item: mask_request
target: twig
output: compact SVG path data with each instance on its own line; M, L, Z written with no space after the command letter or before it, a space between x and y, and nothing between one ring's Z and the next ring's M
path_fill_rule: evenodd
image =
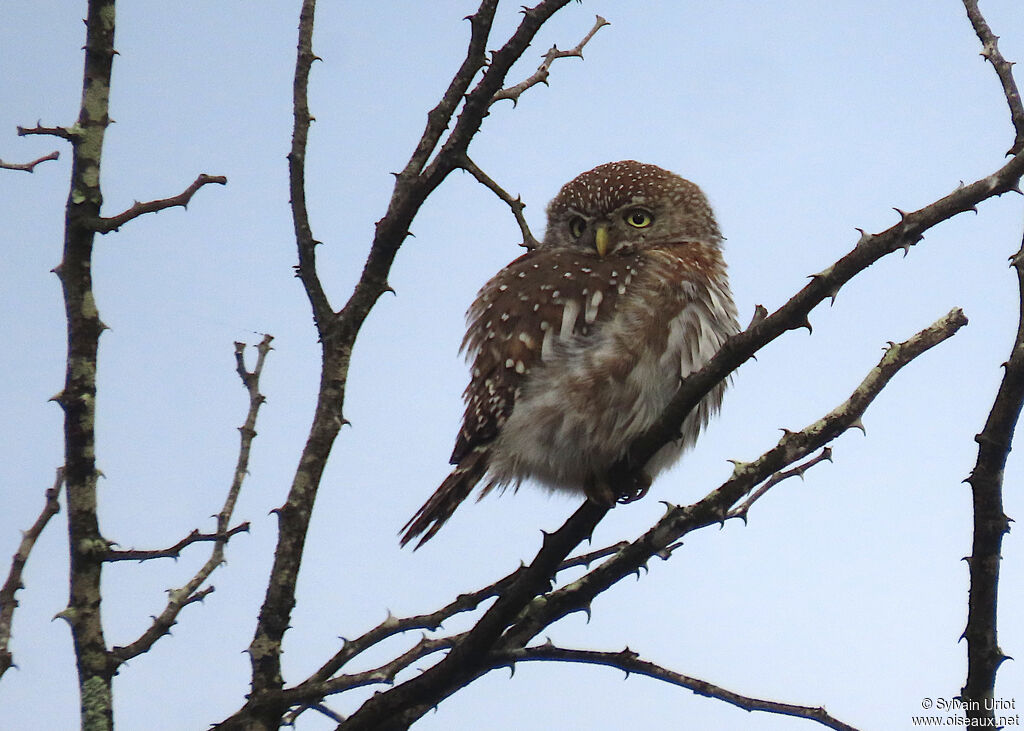
M9 648L13 615L18 603L15 595L18 590L24 587L21 579L24 567L37 540L51 518L60 511L59 494L64 479L63 468L57 468L53 486L46 490L44 507L34 524L24 533L18 548L13 557L9 574L0 591L0 678L13 665L13 658Z
M462 632L448 637L434 638L423 637L412 647L394 659L374 669L346 675L335 676L325 681L305 681L301 684L283 691L281 696L291 704L304 704L314 699L318 699L368 685L393 683L397 674L419 660L432 654L452 647L464 639L468 632Z
M202 187L208 184L214 184L227 185L227 178L223 176L212 176L201 173L194 182L180 194L172 197L144 202L136 202L126 211L111 217L101 217L96 220L94 228L98 233L105 234L116 230L129 221L147 213L153 213L173 207L186 207L195 193Z
M59 151L54 151L29 163L10 163L0 160L0 169L4 169L21 171L25 171L30 173L34 172L35 167L41 163L47 161L59 159Z
M749 491L788 465L802 459L831 441L858 422L866 409L899 370L924 352L947 339L967 322L960 309L956 309L903 343L890 345L880 362L867 376L848 399L822 418L799 432L786 432L775 447L750 463L737 463L730 479L696 503L688 506L669 506L664 516L643 535L570 585L552 592L534 602L502 637L503 646L509 648L524 647L545 627L572 612L588 611L593 598L623 578L638 572L655 556L665 556L683 535L706 526L720 524L729 514L729 509Z
M820 454L802 464L791 469L775 473L760 487L749 496L743 503L729 511L727 518L741 518L745 523L747 519L747 514L751 506L774 486L779 483L792 477L798 477L802 479L805 472L815 465L823 461L832 461L832 449L826 445Z
M759 711L796 717L814 721L837 731L857 731L855 728L833 717L823 708L783 703L739 694L712 683L673 671L639 657L637 653L627 648L619 652L605 652L557 647L549 642L543 645L499 652L494 655L495 667L513 666L518 662L541 661L573 662L609 666L623 671L628 675L634 673L672 684L690 690L699 695L720 700L748 711Z
M104 559L109 562L132 560L143 561L162 558L178 558L184 548L195 543L217 541L226 543L231 537L241 532L248 532L250 527L249 522L244 522L225 532L204 533L194 530L188 535L169 548L152 550L111 550Z
M460 167L471 174L482 184L493 192L509 206L520 228L523 238L522 246L530 251L540 245L533 235L523 214L524 204L519 196L514 198L477 166L468 156L464 155L460 163Z
M509 99L516 105L520 96L528 89L540 83L547 85L547 80L550 74L550 67L555 60L561 58L575 57L583 59L583 49L601 28L611 24L602 17L598 15L592 28L580 42L573 48L567 51L561 51L554 45L544 56L544 60L533 74L522 82L502 90L495 94L492 100L492 104L500 100Z
M1017 275L1019 294L1018 328L1009 359L1004 364L1004 374L984 427L975 438L978 445L978 454L975 466L966 481L971 486L973 502L973 539L971 555L968 559L970 582L967 624L962 636L967 640L967 678L961 692L968 719L994 719L995 713L990 702L994 695L997 670L1007 657L999 647L997 634L998 598L1002 538L1009 530L1009 519L1004 512L1002 492L1004 469L1024 400L1024 241L1011 261Z
M44 127L40 122L35 127L29 128L17 126L17 134L20 136L32 136L36 135L49 136L53 136L70 141L76 141L81 135L81 129L77 128L55 127Z
M1007 155L1015 155L1024 151L1024 105L1012 72L1012 64L1003 57L998 48L998 38L991 30L979 9L977 0L963 0L970 21L983 47L981 55L991 63L1001 83L1011 115L1011 119L1016 133L1014 142Z
M112 647L110 653L115 662L121 663L148 651L157 640L169 633L182 609L190 604L200 601L215 590L212 586L201 588L213 572L223 563L225 545L231 536L249 527L247 522L228 530L228 525L244 480L248 472L248 463L252 442L256 435L255 426L258 413L266 398L259 392L259 382L273 336L266 334L257 346L257 361L251 373L245 369L243 359L240 366L240 376L249 394L249 407L245 423L240 429L240 447L233 480L223 506L217 516L217 531L208 539L215 543L210 557L184 586L168 591L168 600L162 612L154 618L152 624L135 640L128 645ZM244 344L235 342L235 358L241 358ZM126 551L117 553L128 554L133 553Z
M337 671L351 660L372 647L393 636L415 630L438 630L444 621L458 614L474 610L484 601L501 595L511 587L526 568L522 567L488 586L476 591L460 595L453 601L435 612L401 618L395 617L390 614L379 624L359 637L351 640L343 640L342 648L327 662L302 684L321 683L331 678ZM613 545L564 560L557 568L558 572L580 566L588 567L593 561L612 555L629 543L623 541Z
M589 567L594 561L614 554L629 545L629 541L620 541L607 547L576 556L563 561L559 568L560 571L573 567Z

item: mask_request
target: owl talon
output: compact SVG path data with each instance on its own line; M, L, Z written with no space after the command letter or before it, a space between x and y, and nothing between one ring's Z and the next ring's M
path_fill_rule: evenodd
M618 496L617 502L621 504L626 504L634 502L644 497L649 490L651 483L651 479L646 473L642 473L636 477L634 482L628 489Z

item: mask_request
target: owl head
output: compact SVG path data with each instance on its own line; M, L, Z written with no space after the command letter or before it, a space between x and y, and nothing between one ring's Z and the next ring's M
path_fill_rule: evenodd
M563 186L547 208L548 222L541 248L567 248L603 257L633 252L646 246L692 241L718 245L722 238L708 201L699 187L671 172L654 165L627 160L603 164L581 174Z

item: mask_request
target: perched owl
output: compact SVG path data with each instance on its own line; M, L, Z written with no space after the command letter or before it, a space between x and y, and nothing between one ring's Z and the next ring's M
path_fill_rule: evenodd
M722 238L707 199L696 185L660 167L631 160L598 165L564 185L547 209L548 223L543 243L506 266L482 288L469 310L463 349L472 363L464 420L450 460L457 467L403 528L402 545L421 535L417 548L433 536L480 482L482 495L532 479L553 490L576 492L607 506L624 497L608 482L607 472L635 439L656 421L684 378L704 365L738 327L721 250ZM681 438L660 450L643 469L649 479L674 462L693 441L722 401L724 382L711 391L684 421Z

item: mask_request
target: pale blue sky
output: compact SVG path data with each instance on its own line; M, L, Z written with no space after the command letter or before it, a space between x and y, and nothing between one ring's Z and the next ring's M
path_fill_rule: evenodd
M904 339L959 305L971 325L902 372L865 415L867 434L847 433L834 444L834 461L774 490L740 523L691 535L673 558L597 600L590 623L572 615L548 633L559 644L617 651L627 644L646 658L742 693L817 706L863 729L909 728L924 698L952 697L964 682L967 570L960 558L970 552L969 468L1016 327L1016 285L1006 260L1020 245L1024 200L1007 195L935 229L908 255L884 259L811 316L815 334L790 332L738 371L722 412L695 449L640 502L613 511L594 537L599 545L634 536L662 514L658 500L695 501L729 474L729 459L750 460L775 444L779 427L802 428L842 401L876 362L886 341ZM175 195L201 172L227 175L229 186L204 188L188 207L144 217L97 241L95 279L100 314L111 329L101 338L98 433L103 532L124 547L169 546L195 527L210 528L231 476L247 398L233 370L232 341L276 337L261 389L268 397L237 519L253 521L251 534L233 540L206 603L185 609L172 636L124 668L115 681L117 722L124 729L200 729L236 710L247 687L249 642L276 536L270 509L282 502L311 418L319 361L308 305L296 280L286 175L297 2L122 3L103 181L108 216L140 200ZM745 323L758 303L772 309L856 243L856 227L878 232L897 221L893 207L915 209L999 167L1013 137L1002 93L959 2L596 2L571 3L543 32L513 77L527 77L551 43L571 48L600 13L610 21L579 59L556 63L549 85L495 107L469 151L480 167L527 203L526 216L539 236L546 203L563 182L596 164L630 157L672 169L706 189L725 232L733 289ZM398 296L382 298L361 334L353 360L343 431L321 489L285 656L287 681L299 681L337 648L337 636L356 636L386 616L426 612L515 568L577 504L533 489L464 506L435 540L417 553L398 549L396 532L445 475L468 373L457 353L465 309L482 283L518 252L519 232L506 207L467 175L456 173L424 206L390 276ZM0 555L9 555L36 514L61 456L60 411L47 400L63 383L63 310L57 278L70 155L58 139L16 137L15 125L73 123L80 96L84 4L41 0L0 9L0 159L25 161L59 148L63 157L28 174L0 171L0 343L0 492ZM312 82L308 198L325 287L340 308L360 270L374 226L432 108L464 54L473 2L320 3ZM484 678L425 718L416 728L513 730L558 720L565 729L800 729L809 722L745 712L664 684L593 666L531 664ZM25 730L75 727L77 698L68 628L50 620L67 601L63 515L44 534L27 568L12 648L18 665L0 683L0 716ZM204 558L199 547L178 560L108 567L105 583L107 638L116 645L133 640ZM1008 655L1024 656L1024 553L1015 532L1004 543L1000 641ZM983 8L1009 59L1024 61L1024 15L1011 0L985 0ZM1024 516L1021 461L1015 451L1007 468L1006 513ZM997 695L1024 704L1024 671L1012 661L1001 667ZM506 3L488 47L498 47L518 20L518 3ZM334 725L308 712L297 727L312 731ZM341 697L331 705L346 714L357 701Z

